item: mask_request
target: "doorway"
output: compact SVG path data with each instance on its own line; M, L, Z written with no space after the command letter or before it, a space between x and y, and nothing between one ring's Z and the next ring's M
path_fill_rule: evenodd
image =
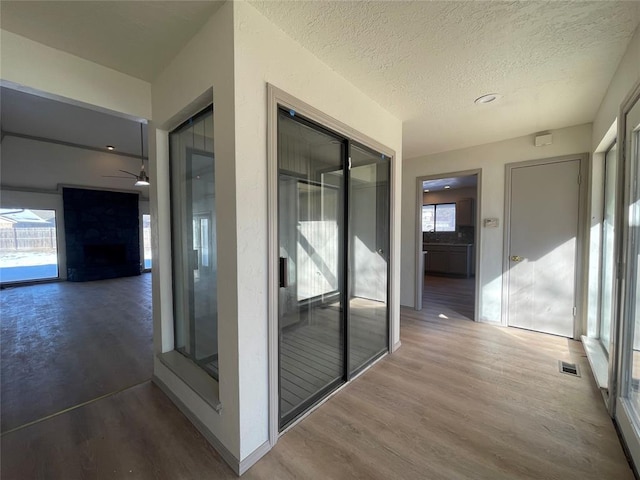
M456 318L476 320L477 296L478 219L480 182L480 170L418 178L418 200L417 244L418 248L417 272L416 310L426 309L426 314L445 319Z
M277 120L279 282L278 305L278 407L279 430L285 428L341 385L388 351L389 337L388 299L389 243L390 157L370 149L301 116L292 110L279 109Z
M584 160L581 156L566 157L507 165L506 176L507 181L505 227L505 316L507 325L572 338L579 337L574 319L579 317L578 279L582 277L578 260L581 254L582 210L584 190L582 186L581 176Z

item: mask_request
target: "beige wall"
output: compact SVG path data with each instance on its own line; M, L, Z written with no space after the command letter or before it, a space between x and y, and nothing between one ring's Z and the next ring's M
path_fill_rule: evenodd
M534 147L534 134L509 140L407 160L403 166L402 225L402 305L414 306L416 263L416 235L417 177L476 169L482 169L481 197L475 206L480 209L481 218L499 218L499 228L485 228L479 225L480 245L480 263L479 280L480 284L479 319L486 322L501 322L503 246L505 164L515 162L589 152L591 144L591 124L586 124L552 131L554 144L542 147Z

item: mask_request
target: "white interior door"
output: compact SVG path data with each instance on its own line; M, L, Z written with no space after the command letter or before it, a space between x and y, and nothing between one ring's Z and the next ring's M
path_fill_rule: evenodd
M580 159L511 168L511 188L508 257L508 325L568 337L574 337L574 324L576 289L576 263L580 189L579 185Z

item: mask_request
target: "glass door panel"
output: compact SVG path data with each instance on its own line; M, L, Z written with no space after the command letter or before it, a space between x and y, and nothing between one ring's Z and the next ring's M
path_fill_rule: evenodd
M602 235L602 258L600 328L599 338L605 350L609 354L611 338L611 326L613 311L613 303L615 260L615 217L616 195L617 161L617 146L615 143L606 154L605 165L604 208Z
M175 344L175 349L194 362L214 378L218 378L217 277L215 222L216 203L215 198L215 165L213 149L213 113L211 106L170 133L171 201Z
M279 183L278 187L280 280L279 299L279 410L281 428L345 380L345 360L344 257L344 177L345 141L287 112L280 111L278 121L278 155Z
M351 151L351 168L349 177L350 245L349 273L350 277L349 304L349 371L353 374L388 349L388 307L387 302L388 274L389 226L389 178L390 158L374 152L352 144Z

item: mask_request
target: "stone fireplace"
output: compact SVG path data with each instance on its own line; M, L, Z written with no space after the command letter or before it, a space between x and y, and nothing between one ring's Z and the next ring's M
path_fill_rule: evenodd
M72 281L87 281L138 275L141 273L138 194L74 188L63 188L63 195L67 266L67 280Z

